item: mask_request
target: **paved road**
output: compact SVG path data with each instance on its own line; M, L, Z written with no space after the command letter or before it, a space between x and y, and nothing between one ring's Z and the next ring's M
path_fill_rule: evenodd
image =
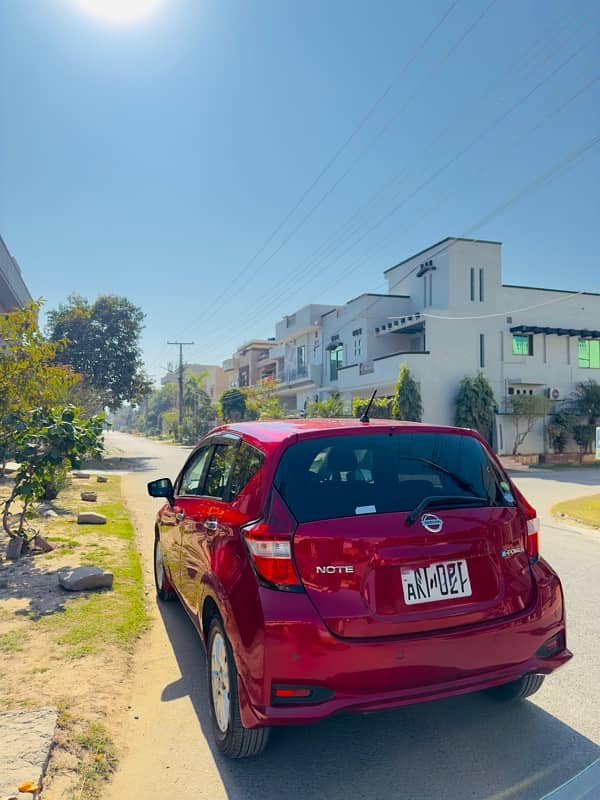
M110 800L134 797L146 800L167 798L278 800L282 797L339 800L373 799L429 800L440 797L446 800L538 800L600 757L600 641L598 617L600 606L600 535L552 518L548 513L551 503L599 490L600 471L542 472L519 473L517 482L542 515L542 552L561 574L567 598L570 646L576 658L550 678L533 700L513 709L495 705L482 696L474 695L369 715L340 716L310 727L279 729L273 737L265 754L254 761L229 762L210 749L203 650L190 622L178 604L167 604L155 612L155 626L144 639L137 655L131 708L116 709L125 752L119 771L106 797ZM108 445L131 458L121 465L133 470L123 479L140 534L148 588L152 578L152 519L158 503L145 495L145 482L161 475L174 477L185 457L186 449L111 432Z

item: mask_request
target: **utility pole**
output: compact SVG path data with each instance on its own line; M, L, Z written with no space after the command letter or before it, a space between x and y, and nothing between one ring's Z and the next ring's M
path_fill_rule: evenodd
M195 342L172 341L168 341L167 344L179 346L179 366L178 370L179 374L178 378L179 388L179 425L182 425L183 421L183 346L193 345Z

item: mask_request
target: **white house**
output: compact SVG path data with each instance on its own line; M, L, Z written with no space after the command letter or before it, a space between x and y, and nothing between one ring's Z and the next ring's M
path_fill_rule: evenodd
M285 405L291 410L303 410L308 402L315 399L323 382L323 337L322 322L328 313L335 310L336 306L314 304L303 307L292 314L285 317L276 324L276 344L271 347L269 357L276 366L275 375L279 382L277 393Z
M15 258L11 254L0 236L0 313L4 313L18 308L22 308L28 303L33 300L26 286L22 277L21 270Z
M380 396L392 395L401 363L406 363L421 388L425 421L450 424L454 421L454 402L461 378L483 371L493 387L498 407L494 442L501 453L511 452L513 438L513 418L504 414L509 395L544 393L558 405L571 394L578 382L593 378L600 381L600 295L503 284L501 272L501 243L448 237L387 270L388 295L363 294L342 306L331 307L316 317L317 306L309 306L277 324L277 344L269 353L280 356L284 362L282 392L299 411L308 399L325 398L337 390L348 404L354 396L366 397L376 388ZM545 447L541 423L524 444L520 452L541 452ZM292 380L295 357L297 367L306 381L302 388ZM286 322L302 315L303 323L297 330ZM306 356L298 356L298 348L305 347Z
M460 379L481 369L492 385L498 405L496 445L501 453L510 452L513 439L512 417L504 416L506 396L522 393L546 393L558 404L570 395L578 382L593 378L600 381L600 294L584 293L502 284L500 242L447 238L396 265L385 272L390 296L409 296L405 311L380 317L375 323L375 337L386 341L387 356L376 355L376 350L354 359L351 347L345 347L346 364L339 372L337 387L343 397L366 396L376 387L381 395L392 394L401 362L406 363L420 386L424 408L424 420L451 424L454 417L454 401ZM540 452L544 446L541 423L521 448L522 452Z

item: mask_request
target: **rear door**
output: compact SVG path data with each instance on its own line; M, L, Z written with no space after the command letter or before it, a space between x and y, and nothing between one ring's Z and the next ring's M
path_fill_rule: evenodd
M292 541L296 566L307 593L329 629L338 636L357 638L390 636L448 629L517 614L531 603L532 581L526 550L526 523L499 471L477 439L461 433L393 429L389 432L304 439L288 448L278 468L275 485L299 523ZM451 498L446 501L434 501L410 524L409 514L425 498Z

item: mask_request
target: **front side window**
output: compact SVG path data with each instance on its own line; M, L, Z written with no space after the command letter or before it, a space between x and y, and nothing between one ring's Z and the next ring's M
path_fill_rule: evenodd
M203 495L219 499L226 499L226 494L232 469L236 454L237 447L232 444L219 444L215 446L211 461L207 472Z
M183 495L191 495L198 496L202 494L204 473L210 451L210 446L206 446L195 454L185 468L181 480L179 493Z
M600 369L600 341L584 340L580 340L578 343L578 367L583 368Z
M333 349L329 351L330 355L330 380L337 380L338 373L339 369L343 366L343 345L339 345Z
M529 335L513 335L512 340L512 351L513 355L520 355L533 356L533 335Z
M362 337L359 335L353 337L354 351L354 357L359 358L362 353Z
M297 521L305 522L363 514L400 512L414 509L422 499L433 495L476 496L488 500L490 505L506 505L511 501L506 497L507 487L502 485L503 478L480 443L473 437L454 434L400 432L392 434L379 434L325 437L300 441L286 449L277 470L274 483Z

